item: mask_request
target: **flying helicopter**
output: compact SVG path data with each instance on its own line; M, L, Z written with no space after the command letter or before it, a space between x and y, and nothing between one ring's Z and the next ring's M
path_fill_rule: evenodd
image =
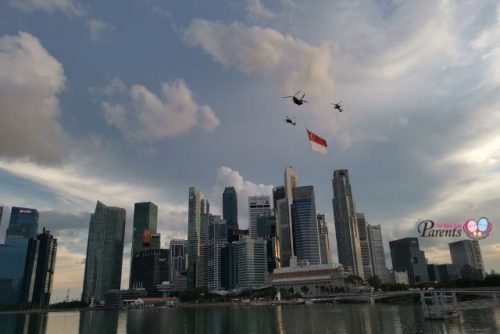
M295 95L291 96L286 96L282 98L292 98L293 102L298 105L300 106L301 105L304 103L306 103L309 101L304 100L305 94L305 92L300 99L296 96L300 93L300 89Z
M334 109L339 110L337 111L341 112L343 111L342 104L341 106L342 101L337 102L339 103L329 103L332 104Z
M292 118L288 117L287 117L284 119L286 123L294 126L296 125L296 123Z

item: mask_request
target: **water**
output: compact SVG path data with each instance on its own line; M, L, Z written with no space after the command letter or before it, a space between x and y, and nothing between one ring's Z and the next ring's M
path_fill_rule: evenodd
M0 314L0 334L21 333L37 333L61 334L84 333L102 334L125 333L129 334L142 333L152 334L161 333L189 334L194 333L262 334L325 333L440 333L500 333L500 307L487 308L461 311L461 318L442 321L424 321L418 305L354 304L327 305L273 306L259 306L187 308L156 310L106 311L87 311L36 313Z

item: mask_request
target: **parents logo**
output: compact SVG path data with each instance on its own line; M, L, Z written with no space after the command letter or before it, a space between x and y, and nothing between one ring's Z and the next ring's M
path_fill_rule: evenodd
M487 237L492 229L492 223L488 221L488 219L482 216L477 222L473 219L467 220L463 226L463 229L468 237L475 240L479 240Z
M483 217L477 221L473 219L468 220L463 224L437 223L431 220L425 220L418 223L417 230L421 237L461 237L463 232L470 238L476 240L482 239L488 236L492 229L492 224L487 218Z
M460 224L435 223L434 221L430 220L424 220L417 225L417 230L421 237L460 237L462 234L462 225Z

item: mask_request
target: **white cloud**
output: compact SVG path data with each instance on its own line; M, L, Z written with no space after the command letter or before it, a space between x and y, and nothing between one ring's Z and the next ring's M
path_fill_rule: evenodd
M100 41L110 36L114 28L111 24L105 22L105 21L98 19L91 19L86 23L87 27L89 30L90 38L94 41Z
M249 17L253 19L271 19L275 18L276 15L269 9L263 4L261 0L247 0L247 12Z
M235 67L247 73L258 73L268 76L277 81L283 92L292 93L299 89L316 96L323 96L333 93L333 81L332 77L333 63L331 53L332 43L324 43L319 47L308 44L289 35L284 35L273 29L254 26L250 27L237 23L227 24L198 19L194 19L184 34L191 45L199 46L216 60L227 67Z
M57 10L60 10L72 14L81 15L82 11L80 7L72 0L9 0L9 4L13 7L20 10L30 12L34 11L39 10L51 13Z
M0 39L0 156L12 158L27 158L47 163L56 161L62 158L64 136L59 122L60 114L59 100L58 96L65 87L65 77L63 67L42 45L38 39L28 33L22 32L17 35L3 35Z
M213 192L213 196L219 200L215 203L221 203L222 194L225 187L233 186L237 192L238 202L239 226L241 228L248 228L248 223L249 219L248 212L248 197L251 196L261 195L272 196L273 185L260 184L244 179L242 175L237 171L225 166L221 166L217 171L217 176ZM223 205L217 205L221 208Z
M482 61L488 64L489 71L486 73L486 77L496 86L500 85L500 4L497 7L497 15L495 24L488 28L482 31L480 35L474 40L471 43L472 48L481 52Z
M182 79L171 82L164 82L161 86L161 97L155 94L142 85L134 85L129 88L125 103L115 103L103 102L102 106L108 123L121 131L124 136L133 142L150 143L164 139L188 133L196 124L209 131L213 131L220 123L213 110L208 106L204 105L200 106L194 99L190 90Z

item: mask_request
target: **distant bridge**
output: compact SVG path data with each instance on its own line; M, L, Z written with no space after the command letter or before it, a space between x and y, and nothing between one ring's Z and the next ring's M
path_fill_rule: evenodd
M458 289L436 290L415 290L395 291L377 292L369 293L371 292L345 293L337 294L334 296L319 296L308 299L310 302L317 303L344 301L347 302L373 303L379 300L389 299L397 297L420 295L421 292L439 292L454 293L457 295L467 295L486 296L495 300L500 299L500 288L469 288L467 289Z

